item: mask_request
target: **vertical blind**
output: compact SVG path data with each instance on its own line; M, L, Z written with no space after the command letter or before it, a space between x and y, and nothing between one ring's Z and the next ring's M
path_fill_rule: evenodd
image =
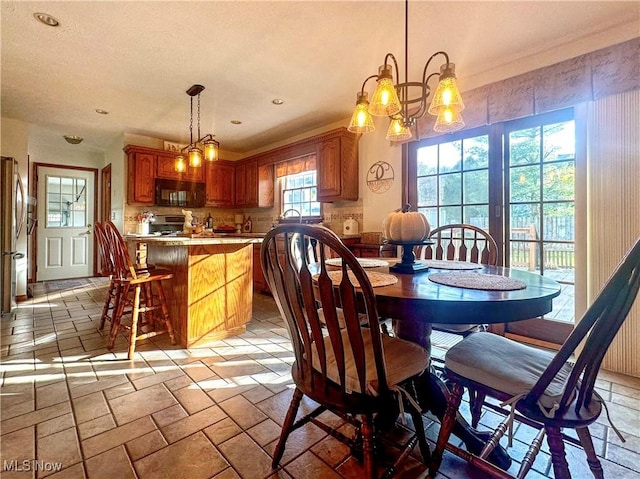
M640 89L629 92L610 96L591 103L588 107L587 162L587 228L588 244L587 279L587 301L591 304L623 256L640 235L640 146ZM638 342L640 338L640 296L636 301L627 319L612 344L603 362L604 369L640 377L640 356L637 352Z

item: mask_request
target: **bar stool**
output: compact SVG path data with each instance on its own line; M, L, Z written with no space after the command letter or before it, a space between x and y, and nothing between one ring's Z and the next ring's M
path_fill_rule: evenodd
M173 278L173 273L167 270L140 271L136 269L130 257L125 242L115 225L111 222L106 222L105 229L107 236L113 247L116 273L113 280L115 284L115 297L108 349L112 350L119 331L124 328L129 329L129 340L128 359L133 359L136 341L142 339L146 339L168 331L172 344L175 344L175 338L164 291L162 285L162 281ZM127 326L121 323L127 307L131 307L131 325ZM139 333L145 326L152 330ZM164 329L158 329L158 323L164 323Z
M113 309L113 303L115 300L118 283L114 280L116 276L116 269L112 244L108 239L104 226L99 222L95 222L94 226L94 230L96 241L100 252L101 274L109 276L109 284L101 316L99 330L103 330L106 320L111 321L111 317L108 312Z

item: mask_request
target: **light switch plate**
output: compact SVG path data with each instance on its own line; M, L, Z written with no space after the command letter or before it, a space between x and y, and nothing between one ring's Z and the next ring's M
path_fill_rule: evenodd
M116 219L116 213L117 212L113 211L111 213L111 219L112 221Z

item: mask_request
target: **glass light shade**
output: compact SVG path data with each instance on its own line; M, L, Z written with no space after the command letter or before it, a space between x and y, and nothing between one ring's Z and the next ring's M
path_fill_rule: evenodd
M213 140L207 140L203 142L205 160L210 161L216 161L218 158L218 147L217 143Z
M357 96L357 103L347 130L356 133L364 133L373 132L375 128L372 117L368 110L369 106L369 103L367 99L368 94L365 92L361 93L359 92Z
M386 139L389 141L400 141L407 140L412 138L412 134L410 128L404 125L402 119L391 119L388 131L387 132Z
M391 116L401 111L401 104L395 87L393 83L393 78L391 74L391 67L382 66L378 77L377 86L372 98L369 108L369 112L375 116Z
M202 152L198 147L194 146L193 146L188 150L189 162L189 166L192 167L200 167L202 164Z
M457 110L449 108L439 111L433 130L437 132L446 133L459 130L465 126L461 113Z
M455 76L452 72L453 68L451 63L451 68L444 70L449 72L448 73L442 74L435 92L434 93L428 112L433 115L438 115L442 109L449 109L461 111L465 108L462 98L457 85L457 81Z
M180 155L176 157L175 162L175 171L181 173L186 171L186 167L187 167L185 159L183 155Z

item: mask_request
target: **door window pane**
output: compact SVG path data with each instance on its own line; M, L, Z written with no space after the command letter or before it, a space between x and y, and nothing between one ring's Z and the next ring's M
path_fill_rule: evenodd
M439 203L442 205L451 205L455 204L460 205L462 202L461 174L457 173L454 174L440 175L440 194Z
M66 177L62 177L46 175L46 196L47 200L46 209L46 223L45 227L53 228L68 227L78 228L87 226L86 213L86 182L84 178Z

